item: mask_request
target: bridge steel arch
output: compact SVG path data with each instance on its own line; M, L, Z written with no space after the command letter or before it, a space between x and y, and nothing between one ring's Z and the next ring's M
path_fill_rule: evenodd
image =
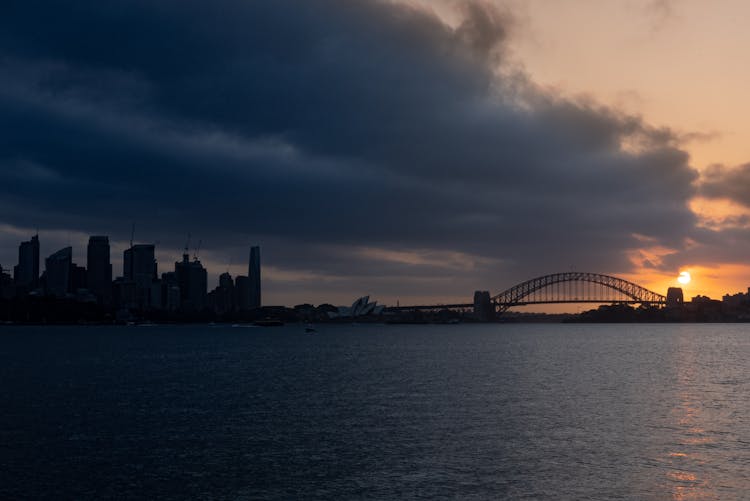
M584 300L567 298L563 299L539 301L523 301L536 292L554 285L567 282L586 282L600 285L621 293L630 299L616 302L621 302L647 304L662 304L666 303L666 297L626 280L612 276L595 273L581 272L568 272L546 275L531 279L516 285L498 294L491 298L498 313L502 313L511 307L528 304L557 303L598 302L604 303L614 302L610 299L602 298L589 298Z

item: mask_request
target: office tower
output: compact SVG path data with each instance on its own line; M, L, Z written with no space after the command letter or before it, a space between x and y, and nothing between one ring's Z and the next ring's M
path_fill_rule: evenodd
M87 272L85 267L79 266L72 262L71 267L69 283L69 288L70 292L76 292L80 289L87 289Z
M139 306L137 302L136 287L135 281L126 280L122 277L117 277L112 284L112 304L118 309L123 309L125 310L138 308Z
M250 309L249 295L250 283L247 276L237 276L235 280L235 288L234 290L235 294L234 303L239 311L244 311Z
M181 305L184 310L190 310L199 311L205 308L207 303L207 274L206 270L196 258L193 262L190 262L188 254L183 254L183 258L182 262L175 262L175 271L180 291Z
M180 290L176 272L167 272L162 274L161 278L162 294L162 307L169 311L175 311L180 308L181 298Z
M253 246L250 251L248 276L249 280L249 309L261 308L261 279L260 256L260 248L257 246Z
M14 280L16 286L29 290L35 288L38 284L39 274L40 248L38 235L34 235L30 241L23 242L19 245L18 260L18 265L14 267Z
M87 249L87 284L88 288L97 298L100 304L110 304L112 297L112 266L110 260L110 248L107 236L90 236Z
M45 260L45 269L47 293L59 297L64 297L71 289L71 274L73 266L72 261L72 247L66 247L54 253Z
M137 244L124 251L123 270L123 276L126 281L131 281L135 283L136 293L136 301L139 308L143 309L147 307L151 304L151 291L152 283L157 277L157 264L155 258L155 246L151 244Z
M14 282L9 273L7 273L0 265L0 298L5 299L9 299L15 296L15 286Z
M209 294L210 304L213 311L218 314L224 314L233 311L235 308L235 287L233 279L229 273L222 273L219 278L219 286Z

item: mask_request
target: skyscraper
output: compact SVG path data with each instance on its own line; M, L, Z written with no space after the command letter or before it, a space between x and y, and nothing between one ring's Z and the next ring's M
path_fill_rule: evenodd
M136 300L139 308L144 309L152 303L150 299L152 282L157 279L157 264L155 258L155 246L151 244L137 244L124 251L123 270L123 274L125 281L131 281L135 283L136 293Z
M175 263L175 273L177 277L183 309L200 311L207 305L207 271L202 265L200 261L196 259L190 263L188 254L183 254L183 261Z
M90 291L96 296L98 301L102 304L110 304L112 296L112 266L110 260L110 248L107 236L90 236L87 251L87 284Z
M14 279L16 286L28 289L32 289L37 286L39 277L40 248L38 235L34 235L30 241L22 242L19 246L19 252L18 265L14 267Z
M249 297L250 283L247 276L237 276L235 280L235 297L234 301L238 310L243 311L250 309Z
M261 279L260 256L260 248L257 246L253 246L250 251L248 276L249 280L249 306L251 309L260 308L261 304Z
M235 300L236 298L234 281L229 273L222 273L219 278L219 286L208 294L209 306L216 314L223 314L233 311L236 306Z
M71 272L73 267L72 260L72 247L68 246L54 253L45 259L45 269L47 293L59 297L65 297L67 293L71 291Z

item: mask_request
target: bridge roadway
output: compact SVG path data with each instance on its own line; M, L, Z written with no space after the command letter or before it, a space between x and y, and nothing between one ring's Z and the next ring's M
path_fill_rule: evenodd
M556 300L538 301L520 302L509 304L491 303L496 307L503 307L522 306L542 304L573 304L577 303L600 304L641 304L643 301L631 300L605 300L587 299L581 300L571 299L569 300ZM465 304L447 304L427 305L399 306L387 307L386 309L390 311L436 310L449 309L465 309L474 308L475 304L471 303ZM665 304L665 301L653 301L648 304Z

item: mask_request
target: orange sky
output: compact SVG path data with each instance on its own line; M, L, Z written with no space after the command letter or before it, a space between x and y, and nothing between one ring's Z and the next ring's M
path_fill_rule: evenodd
M510 35L506 56L537 84L557 94L572 98L584 97L644 119L653 126L670 128L684 138L681 148L689 153L691 166L701 172L714 163L732 167L750 162L750 124L747 119L750 114L750 66L745 63L750 34L745 22L750 16L750 3L737 0L704 1L700 0L509 0L487 0L512 15L516 27ZM646 269L622 276L663 294L668 286L678 286L677 277L680 270L690 271L693 281L684 287L686 299L699 294L720 298L723 294L745 291L750 283L750 266L739 263L685 263L681 269L660 275ZM700 199L692 201L691 208L707 228L726 215L749 214L750 210L725 201ZM455 13L458 3L453 0L418 0L452 25L461 17Z

